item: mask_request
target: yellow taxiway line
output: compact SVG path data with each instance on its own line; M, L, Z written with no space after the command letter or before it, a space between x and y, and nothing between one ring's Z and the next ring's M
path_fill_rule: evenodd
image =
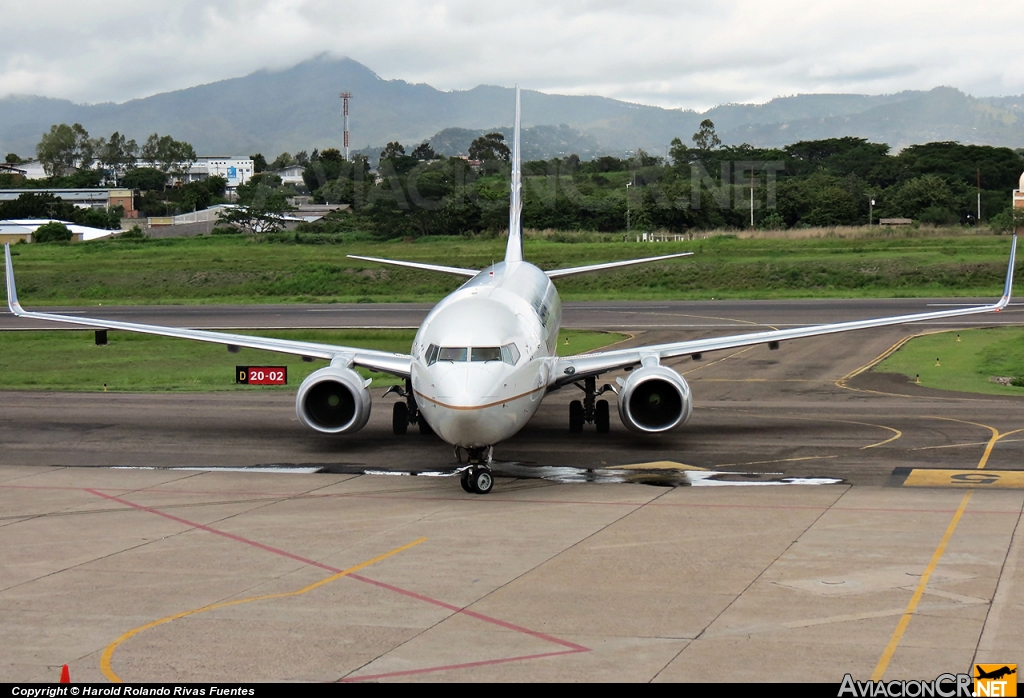
M126 632L105 648L100 660L100 667L104 675L112 682L121 683L122 679L111 669L112 656L119 646L133 637L145 631L174 620L217 609L258 601L284 598L301 595L334 581L354 573L424 542L427 538L421 538L397 548L294 591L263 595L212 604L164 617Z
M938 546L935 550L910 601L901 617L872 674L871 680L877 681L881 680L915 612L919 602L925 591L931 575L939 563L952 536L973 494L973 489L964 495ZM978 426L991 432L991 436L975 470L983 470L987 464L995 444L1004 437L1024 431L1020 429L1002 433L997 429L988 425L945 417L933 417L940 419Z

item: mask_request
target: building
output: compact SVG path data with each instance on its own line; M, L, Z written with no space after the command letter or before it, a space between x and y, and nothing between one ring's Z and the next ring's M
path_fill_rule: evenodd
M22 220L0 220L0 244L9 243L15 243L20 241L31 242L33 234L40 226L53 221L40 219L24 219ZM56 221L64 224L73 234L72 240L76 242L93 240L107 237L120 231L100 229L87 226L83 226L65 221Z
M6 163L0 163L0 175L6 174L9 175L16 175L23 178L27 178L28 171L20 166Z
M47 176L43 168L42 163L38 160L32 160L15 166L14 166L25 178L30 180L45 179Z
M80 189L0 189L0 203L16 200L20 196L27 193L38 194L51 194L79 208L107 209L112 206L123 206L124 210L123 218L138 218L138 213L134 208L134 191L127 189L105 189L84 188Z
M203 180L211 176L221 176L227 179L227 186L229 190L233 190L239 185L248 182L254 174L254 166L253 161L250 157L230 156L200 156L192 165L181 182L186 183Z
M306 166L296 164L274 171L268 171L268 174L274 174L280 177L283 185L292 185L298 187L304 187L303 173Z
M1019 188L1013 192L1013 196L1012 205L1015 210L1024 210L1024 173L1022 173L1019 182Z

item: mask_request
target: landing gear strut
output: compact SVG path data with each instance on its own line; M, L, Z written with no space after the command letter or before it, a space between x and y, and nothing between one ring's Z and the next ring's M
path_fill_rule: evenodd
M470 466L462 472L460 479L461 485L466 492L480 494L488 494L493 487L494 481L493 474L489 466L493 456L493 446L464 448L456 446L455 451L456 460L460 463L462 462L462 450L466 450Z
M596 400L598 396L610 391L614 392L614 388L610 385L606 384L599 389L596 388L596 377L587 377L582 384L578 382L573 384L584 392L584 401L575 400L570 402L569 419L569 428L571 433L582 433L585 423L594 423L597 433L607 433L610 427L609 414L609 406L607 400Z
M393 409L393 432L397 435L403 435L407 433L409 425L417 425L421 434L432 435L433 431L421 414L416 402L410 379L406 379L406 387L392 386L385 392L384 396L394 393L405 399L405 403L401 402L395 403Z

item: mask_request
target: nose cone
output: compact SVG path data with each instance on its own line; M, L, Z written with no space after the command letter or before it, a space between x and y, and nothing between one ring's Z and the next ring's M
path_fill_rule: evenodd
M521 410L513 396L505 389L506 365L499 362L468 363L445 364L439 363L430 368L436 397L421 410L434 431L446 441L459 446L472 447L493 445L515 434L523 425Z

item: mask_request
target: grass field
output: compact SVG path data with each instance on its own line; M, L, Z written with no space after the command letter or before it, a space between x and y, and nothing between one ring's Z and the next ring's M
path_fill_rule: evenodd
M947 390L991 394L1024 396L1024 387L1003 386L990 381L990 377L1024 377L1024 328L995 328L954 332L940 332L916 337L875 367L874 371L903 374L913 379L919 374L923 386Z
M270 240L239 236L207 237L136 242L112 240L66 245L18 245L12 248L21 299L25 306L112 304L437 301L459 285L462 279L442 274L384 266L345 258L347 254L386 257L481 269L504 256L504 238L423 238L413 242L366 242L337 235L322 244L295 244L293 235ZM538 234L526 241L526 258L546 269L692 250L693 257L559 280L558 287L563 299L696 299L717 298L997 296L1001 290L1009 248L1009 237L954 230L923 235L911 230L887 235L842 237L819 231L819 237L749 238L721 235L688 241L649 243L623 242L621 236L580 233Z
M137 392L156 392L165 391L198 392L225 390L274 390L280 387L236 385L234 379L236 365L288 366L288 382L292 389L313 371L326 366L326 361L303 362L300 357L242 348L239 353L228 353L224 346L138 334L110 331L108 345L95 346L93 331L20 331L0 332L0 390L103 391ZM408 353L415 332L411 330L292 330L250 334ZM559 352L575 354L593 350L625 339L626 335L598 332L562 331L559 341ZM401 382L394 377L361 370L364 377L373 377L375 388Z

